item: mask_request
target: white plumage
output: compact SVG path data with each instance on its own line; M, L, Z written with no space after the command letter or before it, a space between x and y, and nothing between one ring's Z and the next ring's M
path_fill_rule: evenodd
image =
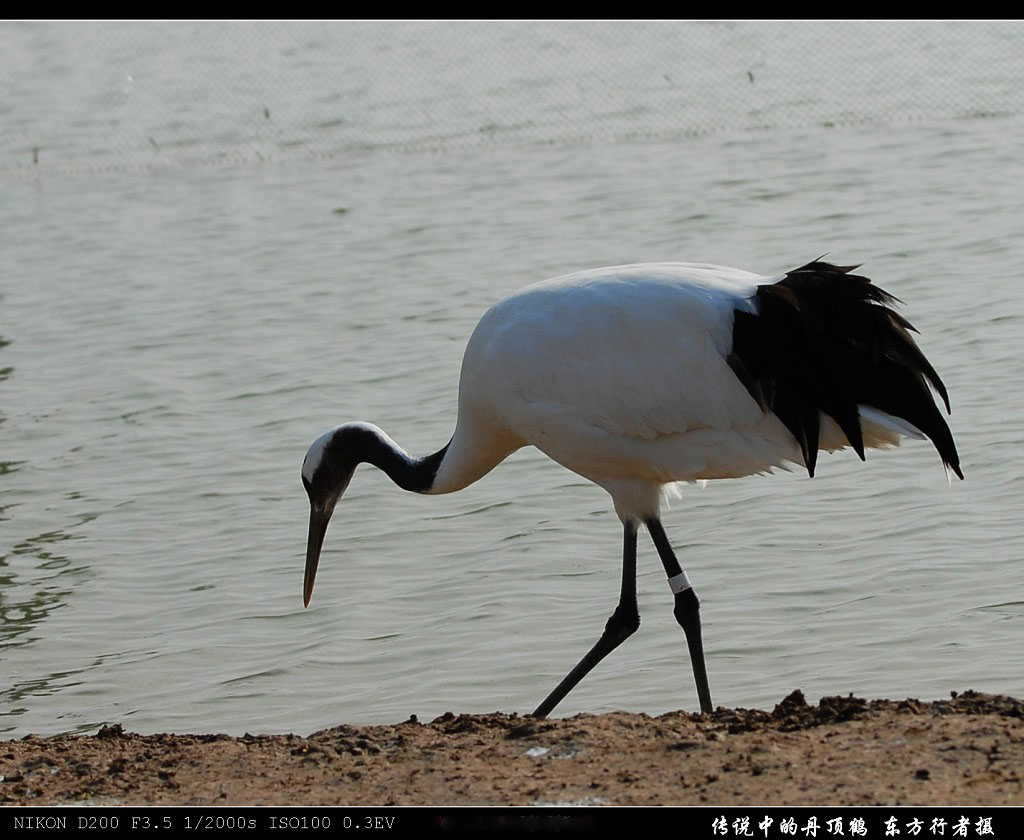
M302 473L312 508L304 595L308 604L327 521L358 463L368 461L383 469L403 488L431 494L457 491L477 480L519 447L532 444L559 463L608 490L624 527L624 574L619 606L597 645L535 713L546 714L603 657L636 629L635 572L636 532L642 523L651 531L670 580L685 581L658 520L663 489L673 482L740 477L795 463L813 473L817 450L892 446L903 436L931 437L948 467L960 474L955 446L929 392L929 383L945 399L945 388L909 336L910 324L885 305L894 299L848 269L816 262L774 278L706 264L670 263L621 266L585 271L531 285L495 304L481 319L468 342L461 371L457 425L448 445L427 458L413 459L374 425L350 422L324 433L308 450ZM702 710L711 709L703 661L697 600L688 583L676 595L676 615L687 634Z

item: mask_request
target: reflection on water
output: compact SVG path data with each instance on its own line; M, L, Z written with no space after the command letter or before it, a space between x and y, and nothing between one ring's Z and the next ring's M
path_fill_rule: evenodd
M83 564L75 565L70 558L59 550L62 545L82 537L66 531L50 531L24 540L16 544L10 552L0 557L0 651L6 652L15 647L29 645L39 639L40 629L55 611L65 607L74 594L75 587L88 577L88 569ZM15 673L7 675L4 688L0 688L0 720L8 716L17 717L26 711L20 702L33 696L52 693L68 685L66 679L70 672L59 671L42 676L37 672L30 675ZM10 731L11 724L0 724L0 731ZM94 517L86 517L70 526L80 525Z
M0 459L0 481L20 467L22 462L6 460ZM4 501L7 495L3 493L3 488L0 484L0 520L7 519L6 512L11 503ZM9 378L13 372L13 367L9 366L0 366L0 384ZM11 343L1 335L0 338L0 349L2 349ZM0 410L0 426L4 423L6 419L4 413ZM2 599L2 592L0 592L0 599Z
M41 627L54 612L66 606L77 584L88 577L87 566L75 563L60 547L83 536L71 530L96 518L96 514L84 514L72 518L66 529L46 531L18 541L0 556L0 652L6 653L16 647L30 645L39 639ZM28 709L22 703L27 699L57 691L59 685L65 685L70 672L58 671L50 674L7 672L0 691L0 719L20 716ZM22 501L7 501L16 497L4 484L0 484L0 520L9 520L8 509L30 503ZM2 460L0 464L0 482L7 482L17 473L27 467L27 461ZM14 370L10 365L0 367L0 384L8 379ZM0 351L10 345L10 340L0 336ZM2 724L0 730L9 731L12 725ZM0 423L7 419L0 412Z
M0 647L17 644L27 644L34 640L34 636L20 637L27 634L55 610L63 606L73 591L73 584L88 573L87 567L73 564L70 558L56 550L60 544L82 537L62 531L52 531L29 538L15 545L10 553L0 556ZM27 588L34 591L22 594Z

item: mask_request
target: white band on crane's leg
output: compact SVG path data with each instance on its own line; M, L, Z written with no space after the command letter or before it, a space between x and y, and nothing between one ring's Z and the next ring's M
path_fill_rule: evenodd
M692 586L684 570L678 574L669 578L668 579L668 583L673 594L678 594L688 589L692 589Z

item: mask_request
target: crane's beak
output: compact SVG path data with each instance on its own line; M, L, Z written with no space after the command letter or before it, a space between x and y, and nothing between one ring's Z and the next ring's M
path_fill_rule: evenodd
M315 507L311 507L303 589L304 606L308 607L310 601L321 551L325 535L333 510L329 509L319 510Z

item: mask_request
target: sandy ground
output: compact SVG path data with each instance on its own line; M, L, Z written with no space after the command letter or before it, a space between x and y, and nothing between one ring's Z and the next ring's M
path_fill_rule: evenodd
M506 714L444 715L428 724L414 719L396 725L340 726L308 736L137 735L110 724L91 736L28 737L0 743L0 804L325 805L618 805L687 804L720 805L1024 805L1024 701L969 691L935 703L830 697L810 706L797 690L769 711L720 708L710 715L675 712L654 717L626 712L545 720Z

